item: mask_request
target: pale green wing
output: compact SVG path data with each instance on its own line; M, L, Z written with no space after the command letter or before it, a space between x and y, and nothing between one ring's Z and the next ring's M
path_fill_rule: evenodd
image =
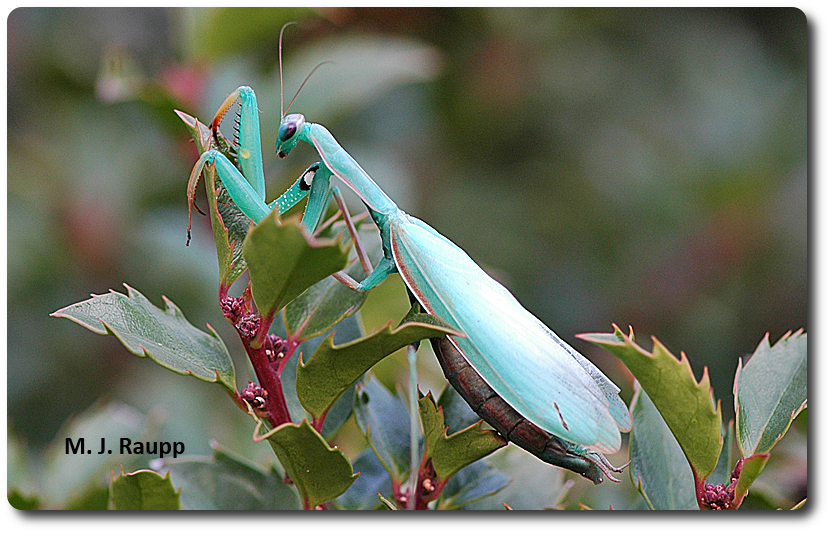
M465 333L466 338L452 337L453 341L488 384L523 416L540 427L561 438L601 453L613 453L620 448L620 432L631 428L630 414L618 395L619 389L592 364L564 342L519 303L510 292L489 276L461 249L420 220L400 212L390 217L391 248L396 265L406 284L425 309Z

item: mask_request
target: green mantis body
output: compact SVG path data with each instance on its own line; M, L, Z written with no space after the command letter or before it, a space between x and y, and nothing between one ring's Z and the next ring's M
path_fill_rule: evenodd
M300 141L313 145L322 160L310 166L288 190L272 203L266 204L255 94L249 87L240 87L224 101L211 125L215 132L228 109L239 100L240 108L237 144L238 168L217 150L203 153L190 176L188 195L191 206L199 176L204 165L212 164L236 205L256 223L277 208L281 214L308 195L309 199L302 222L310 231L316 227L328 202L331 177L335 176L361 198L381 234L383 256L375 269L359 283L344 275L340 280L357 291L372 290L392 272L399 272L411 293L428 313L434 314L465 335L451 337L432 343L448 378L478 414L503 435L549 463L573 470L598 483L614 469L602 454L617 452L621 443L620 432L631 430L631 415L618 395L619 389L590 362L563 341L520 304L505 288L486 274L464 251L424 222L401 211L322 125L307 122L300 114L285 115L281 122L276 145L277 156L285 158Z

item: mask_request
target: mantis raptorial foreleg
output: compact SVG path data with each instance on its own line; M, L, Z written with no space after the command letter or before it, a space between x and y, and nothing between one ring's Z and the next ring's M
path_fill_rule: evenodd
M291 187L271 203L265 203L265 179L263 170L256 97L249 87L240 87L228 96L218 110L210 126L218 146L235 146L238 163L238 168L220 150L210 150L203 153L192 170L188 186L188 200L190 208L194 207L195 191L204 166L212 165L220 179L239 209L257 224L276 208L282 215L308 195L308 202L301 222L311 233L318 226L328 204L331 193L342 213L362 266L368 277L362 282L358 282L342 271L333 276L343 284L355 290L364 291L375 287L390 273L395 271L394 263L385 257L374 271L350 217L341 193L337 187L330 187L332 172L321 161L307 168ZM218 128L224 116L238 100L239 106L233 144L228 143L221 135ZM190 232L192 210L189 210L188 231L188 243Z
M302 223L311 229L318 224L326 204L331 172L319 163L312 164L285 193L271 203L265 203L265 187L256 96L250 87L240 87L230 94L223 102L216 113L211 124L211 130L218 146L229 146L219 131L219 125L230 108L238 101L239 105L232 146L236 148L237 167L219 150L209 150L202 154L192 170L188 186L188 205L193 205L196 186L205 165L213 165L223 184L241 211L255 222L259 222L277 207L282 214L310 194L311 198Z
M192 212L194 205L196 187L203 168L208 165L212 165L223 184L230 194L239 209L247 216L257 223L263 219L274 209L278 209L281 215L311 193L312 198L327 196L331 173L320 172L321 166L318 162L310 166L285 193L271 203L266 203L243 173L223 154L216 150L210 150L203 153L192 170L188 186L188 202L189 206L188 227L188 237L190 233ZM325 202L321 201L311 202L304 215L303 224L310 228L317 225L325 207ZM318 183L317 187L312 187L311 183Z

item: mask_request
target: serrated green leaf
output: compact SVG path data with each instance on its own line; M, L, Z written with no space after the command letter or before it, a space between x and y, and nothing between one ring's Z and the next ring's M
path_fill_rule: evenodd
M345 268L348 258L347 254L336 241L315 239L301 226L299 218L295 217L281 220L276 210L250 230L243 246L243 255L248 263L253 298L263 316L278 312L289 302L319 281Z
M741 470L735 490L735 500L739 502L745 497L749 490L749 488L754 481L761 473L769 459L769 454L764 453L751 456L744 459Z
M321 504L334 499L345 492L358 476L353 473L352 465L340 449L330 447L323 437L304 419L299 425L291 423L283 424L269 434L268 441L286 472L299 491L306 509L312 509Z
M126 475L122 470L120 475L112 478L110 484L110 497L113 510L179 510L179 492L173 486L168 474L164 477L151 470L140 470Z
M281 474L272 469L267 471L257 466L217 449L212 457L198 458L185 458L165 460L160 463L159 470L168 474L175 486L180 487L181 493L181 508L188 510L237 510L248 511L271 510L301 510L300 500L296 490L290 485L285 483Z
M447 480L464 467L490 454L500 448L507 445L507 441L495 431L481 429L482 420L467 428L448 436L444 420L443 410L438 408L431 394L427 395L419 399L419 409L424 431L424 456L432 458L433 466L439 480Z
M344 494L337 498L337 502L342 508L350 510L366 510L378 508L378 494L391 495L393 490L392 483L387 471L372 448L366 448L353 463L353 467L360 475Z
M292 420L300 420L309 416L297 396L296 380L298 365L297 361L303 353L314 353L326 338L319 336L305 341L298 346L285 366L281 375L283 391ZM354 388L352 385L327 411L321 434L328 440L333 436L351 414L354 406ZM356 316L349 316L338 324L333 333L333 341L340 344L349 342L362 337L364 333L360 322ZM279 335L285 332L278 332L280 323L277 320L273 331Z
M324 414L336 399L376 363L397 350L423 339L457 333L435 317L428 315L416 315L417 321L406 322L393 329L391 322L383 329L360 339L336 347L330 334L306 363L300 360L297 370L297 390L299 398L305 409L316 418Z
M787 431L793 419L807 406L807 334L800 330L795 333L784 335L774 346L770 347L769 336L765 336L743 369L740 360L735 378L734 394L738 443L744 457L768 453Z
M433 456L433 462L436 472L440 479L448 479L455 475L461 469L489 455L498 449L507 445L507 441L495 431L482 429L482 421L462 431L449 436L443 435L436 444Z
M479 460L461 469L448 481L441 494L438 509L457 509L497 493L510 483L510 476L496 469L486 460Z
M697 479L703 480L713 471L717 463L722 445L720 402L715 409L707 368L703 373L700 383L696 381L688 360L682 351L679 359L669 352L656 338L652 337L654 346L651 353L636 344L633 339L633 330L627 336L614 324L614 333L579 334L579 338L601 346L623 361L647 393L680 445Z
M363 303L368 293L354 291L334 278L329 276L313 285L287 305L284 312L286 329L293 338L308 339L321 334L329 330L346 317L355 313ZM359 263L354 263L346 269L346 273L352 277L356 276L362 269Z
M566 480L566 470L542 462L534 456L514 445L510 445L497 451L485 460L499 471L507 473L512 479L511 483L495 494L465 505L465 510L485 510L504 509L506 505L515 510L536 510L555 507L566 495L573 482Z
M392 480L399 484L408 478L410 463L410 422L406 399L401 396L400 391L396 395L387 390L374 376L369 376L357 385L354 403L355 421L368 440L371 447Z
M114 335L132 353L141 357L148 357L160 365L177 373L193 376L205 381L218 383L230 393L235 393L235 373L232 361L225 345L212 328L208 325L209 333L205 333L189 323L176 305L166 298L164 311L155 306L139 292L126 285L127 295L112 291L108 294L95 296L88 300L74 304L54 312L51 316L67 318L96 333Z
M438 442L445 433L445 426L442 412L438 413L430 392L425 396L419 397L419 413L421 420L424 435L423 454L425 458L433 457ZM444 477L439 475L440 479L448 479Z
M480 418L472 409L469 405L453 387L449 385L444 389L438 401L438 406L443 409L444 417L444 422L448 430L448 434L453 434L476 423Z
M285 327L292 338L309 339L328 331L346 317L354 315L366 299L368 292L354 291L332 277L327 277L311 287L288 304L284 311ZM334 239L348 239L349 235L342 220L338 221L316 233L317 238ZM364 235L361 239L366 252L370 257L381 254L380 239L375 235ZM353 246L350 252L351 264L343 271L354 279L359 279L364 273ZM364 220L356 223L363 227ZM372 226L372 230L376 233L377 229ZM360 226L357 232L362 232Z
M635 395L631 403L633 426L630 436L630 452L631 464L628 471L633 483L640 490L650 507L657 510L686 510L697 509L694 480L691 470L683 452L677 441L645 391L639 387L635 387Z

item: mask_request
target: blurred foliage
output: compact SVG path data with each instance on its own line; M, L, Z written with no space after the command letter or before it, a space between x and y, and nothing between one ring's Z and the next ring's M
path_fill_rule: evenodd
M297 20L284 41L286 105L314 64L334 59L315 73L291 109L323 124L404 210L424 220L455 242L510 289L526 307L570 342L578 332L605 331L612 322L657 335L674 353L683 347L697 377L707 365L716 397L730 398L735 367L767 332L772 339L808 324L808 48L805 16L796 9L161 9L69 9L19 8L8 16L8 380L8 421L16 443L34 450L44 449L71 417L104 397L113 397L145 413L163 414L160 439L187 441L189 453L211 454L210 439L266 465L271 452L250 442L249 422L213 387L184 380L128 355L114 339L100 338L47 315L63 306L129 283L157 303L166 294L196 326L209 322L226 339L235 338L216 304L218 271L208 221L199 217L190 248L184 247L187 210L184 185L197 153L173 108L208 118L227 93L244 83L258 90L270 199L283 190L313 159L309 150L280 162L272 155L279 115L278 34L283 22ZM806 418L801 416L780 446L789 452L785 464L770 463L756 484L769 489L747 499L743 508L786 506L806 495ZM401 317L408 307L400 281L393 278L371 294L362 313L368 329ZM628 508L638 495L606 484L595 489L578 481L569 498L595 508ZM584 343L574 343L622 387L626 400L631 398L631 378L615 359ZM418 362L440 390L444 382L430 353ZM229 345L238 368L246 368L242 350ZM725 420L733 417L730 401L723 402Z

